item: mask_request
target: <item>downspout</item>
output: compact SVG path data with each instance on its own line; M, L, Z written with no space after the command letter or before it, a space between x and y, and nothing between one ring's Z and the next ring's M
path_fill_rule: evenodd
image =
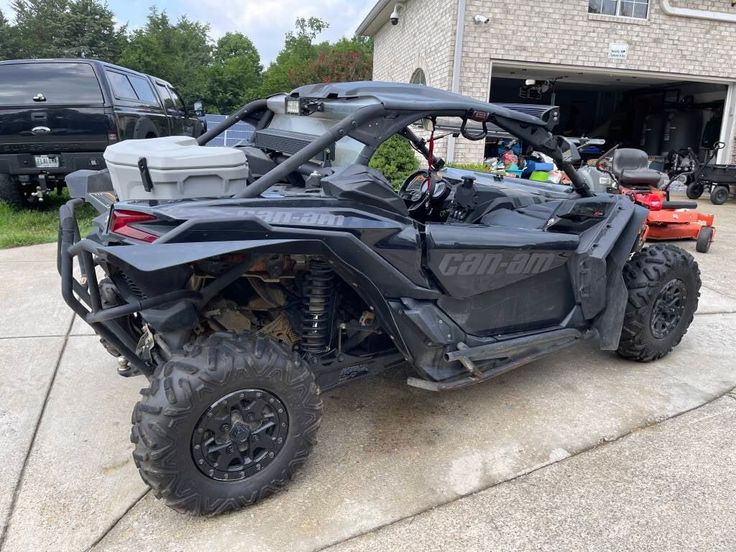
M660 0L661 8L666 15L708 20L713 21L736 23L736 14L732 13L728 13L709 10L702 10L690 8L673 7L670 0Z
M466 0L458 0L457 11L456 32L451 85L451 92L460 93L460 84L465 24ZM448 139L447 160L453 162L455 154L456 138L450 134Z

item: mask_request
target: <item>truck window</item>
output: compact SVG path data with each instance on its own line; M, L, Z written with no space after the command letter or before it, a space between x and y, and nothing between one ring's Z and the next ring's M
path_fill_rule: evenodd
M104 99L97 77L91 65L84 63L20 63L16 64L0 65L0 105L104 105Z
M144 102L158 104L158 102L150 83L146 78L134 75L128 75L128 78L136 92L139 99Z
M169 87L169 91L171 96L174 103L175 108L179 111L183 112L185 109L184 105L181 99L178 94L173 88Z
M157 82L156 85L158 92L162 99L164 103L164 107L168 110L172 111L175 110L174 103L170 95L166 86L162 84Z
M116 98L122 99L137 100L138 98L134 89L133 88L126 75L116 72L110 71L106 71L106 74L110 83L114 94Z

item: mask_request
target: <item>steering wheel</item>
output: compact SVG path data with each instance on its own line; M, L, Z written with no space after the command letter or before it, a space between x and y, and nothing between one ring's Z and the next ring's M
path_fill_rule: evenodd
M410 214L415 214L424 210L434 192L434 185L438 175L433 175L432 179L429 178L429 171L426 169L421 169L411 174L400 187L398 194L405 202Z

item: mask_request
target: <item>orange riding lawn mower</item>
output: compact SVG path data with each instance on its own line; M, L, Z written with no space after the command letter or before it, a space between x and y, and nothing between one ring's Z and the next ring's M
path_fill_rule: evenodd
M616 146L598 159L594 167L585 167L581 169L586 180L590 180L594 188L600 189L602 183L609 190L628 196L636 203L649 209L645 239L655 241L696 239L696 251L703 253L707 253L715 236L714 215L696 211L698 204L694 201L671 201L669 189L672 182L665 173L649 168L648 154L644 151L631 148L620 148Z

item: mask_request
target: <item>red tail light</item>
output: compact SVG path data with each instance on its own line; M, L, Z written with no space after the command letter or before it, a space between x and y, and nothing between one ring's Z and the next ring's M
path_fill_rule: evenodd
M121 210L113 210L110 222L110 232L126 237L150 243L156 240L160 236L143 228L136 227L135 224L148 223L158 220L155 216L145 213L135 211Z

